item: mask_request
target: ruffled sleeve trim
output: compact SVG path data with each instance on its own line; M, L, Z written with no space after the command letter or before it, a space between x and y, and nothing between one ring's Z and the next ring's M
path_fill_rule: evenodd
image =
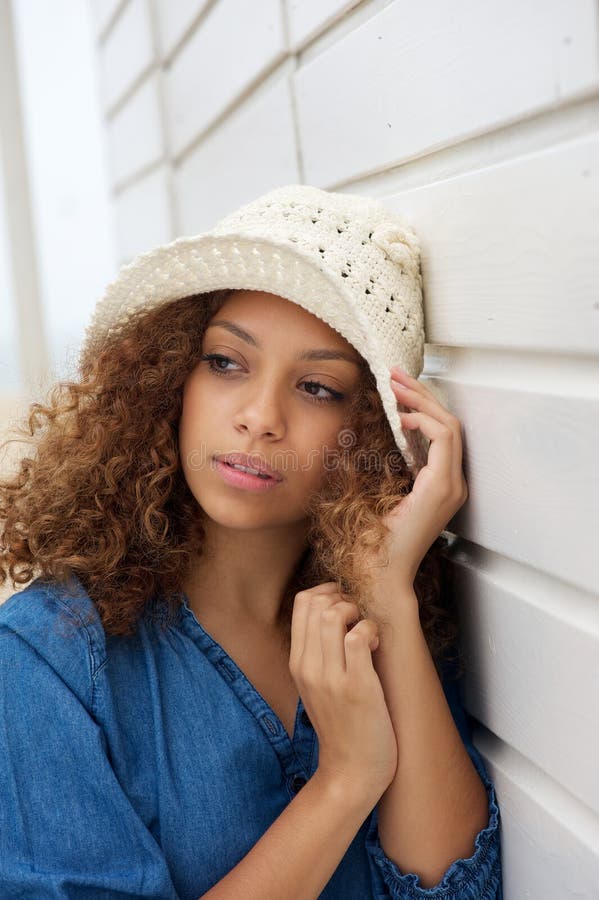
M473 745L467 749L487 791L489 815L488 825L479 832L475 840L475 849L472 856L454 861L438 884L427 889L421 885L419 875L412 873L404 873L397 864L386 855L381 845L378 830L378 810L374 807L366 837L366 847L371 864L377 867L388 892L376 894L377 900L390 896L396 900L463 900L502 900L500 838L500 813L493 784L489 778L479 753Z

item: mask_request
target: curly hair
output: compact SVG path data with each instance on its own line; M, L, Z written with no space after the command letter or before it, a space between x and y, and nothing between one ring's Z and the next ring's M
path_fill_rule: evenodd
M106 634L131 635L143 613L153 615L157 599L160 604L160 622L168 624L181 606L183 577L202 551L204 540L203 513L186 482L179 459L178 432L184 381L200 358L203 334L210 320L232 290L222 290L188 296L151 309L141 308L80 361L76 378L62 380L49 387L45 402L30 403L25 423L14 427L19 439L34 446L33 455L20 458L15 472L0 481L0 586L10 577L15 589L37 577L67 584L74 575L95 604ZM322 488L308 503L308 547L288 581L281 604L280 623L289 647L294 594L324 581L333 581L357 603L361 616L369 615L359 574L361 554L384 538L385 528L379 520L410 491L414 479L399 454L370 369L364 360L364 375L347 419L356 437L354 446L342 454L343 463L327 471ZM446 539L439 537L423 559L414 583L422 629L439 674L445 661L459 661L452 678L463 672L453 591L452 568L445 555ZM385 461L373 472L359 463L366 449L368 457Z

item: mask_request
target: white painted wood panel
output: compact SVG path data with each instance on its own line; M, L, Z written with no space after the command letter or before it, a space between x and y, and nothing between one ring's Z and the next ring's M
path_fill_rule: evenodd
M130 177L143 168L162 159L165 151L161 118L158 74L154 71L135 92L126 105L109 121L107 126L110 166L113 183L118 183Z
M577 396L572 389L561 392L548 373L548 388L544 390L506 381L504 386L468 384L453 379L448 387L449 407L463 425L464 469L469 488L469 498L453 519L451 529L467 539L518 561L524 562L586 590L596 591L599 580L599 559L593 551L596 546L596 518L599 507L599 475L595 463L599 441L599 397Z
M596 900L599 881L599 828L596 816L582 803L571 796L559 785L510 747L498 745L493 736L476 726L473 730L473 741L481 753L494 784L500 805L501 827L503 888L503 900Z
M599 252L599 132L587 136L485 168L392 195L384 202L411 220L421 235L426 298L426 336L429 343L445 346L503 347L526 352L539 350L599 355Z
M101 82L103 102L106 109L111 109L133 84L154 63L154 49L150 15L149 0L130 0L110 32L106 41L99 50L101 71Z
M154 4L156 15L159 53L163 59L169 57L172 51L189 29L191 25L209 4L211 0L154 0Z
M361 0L285 0L287 11L290 49L294 52L342 18L354 7L359 4Z
M598 8L594 0L509 0L495 4L469 0L453 3L437 0L419 3L397 0L297 70L295 85L305 182L325 186L384 169L558 105L573 97L598 90L599 82L599 56L597 52Z
M285 71L277 70L275 79L265 86L204 139L175 172L174 188L176 200L178 233L191 234L212 228L216 221L240 205L278 185L295 183L300 179L297 164L295 138L290 99L289 72Z
M482 553L473 546L454 553L462 644L468 660L468 672L462 693L465 707L498 738L510 745L599 816L599 729L597 725L597 698L599 694L599 604L595 595L586 595L527 566L519 566L492 554Z
M88 5L90 10L95 32L98 37L103 33L116 12L118 7L123 5L129 0L88 0Z
M137 254L150 249L156 245L166 243L174 238L171 217L168 167L164 165L135 183L117 196L115 202L115 215L119 266Z
M241 4L236 0L220 0L203 19L199 28L185 44L165 74L165 80L168 140L173 155L177 157L237 98L286 54L280 0L262 0L260 17L256 15L256 6L250 3Z

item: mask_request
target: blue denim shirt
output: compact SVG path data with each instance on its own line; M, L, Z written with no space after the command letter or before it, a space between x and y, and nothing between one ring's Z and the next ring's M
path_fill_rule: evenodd
M77 579L72 579L78 593L72 597L56 582L38 578L0 605L0 897L5 898L143 898L195 900L226 875L247 854L314 772L318 763L318 739L300 700L292 741L273 710L221 646L200 626L185 596L174 623L144 613L133 637L106 636L95 606ZM501 900L500 819L494 788L474 745L456 685L443 683L461 737L488 791L489 823L476 837L474 856L454 861L436 888L422 888L416 873L405 873L384 853L378 837L376 806L364 821L320 897L326 900L367 900L371 898L450 898L454 900Z

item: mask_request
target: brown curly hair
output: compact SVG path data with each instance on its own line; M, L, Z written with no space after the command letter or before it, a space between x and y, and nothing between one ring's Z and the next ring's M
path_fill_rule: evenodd
M141 615L160 608L160 621L168 623L181 606L183 577L203 547L202 511L187 484L179 460L178 431L184 381L201 356L202 338L208 323L232 291L220 290L171 301L155 309L140 309L81 360L76 379L56 382L48 391L46 403L30 403L26 423L15 428L18 439L34 445L34 455L22 457L11 477L0 480L0 586L10 577L15 589L37 577L66 583L74 574L94 602L107 634L132 635ZM358 604L361 616L369 615L360 578L360 555L382 540L386 530L379 520L410 491L414 480L397 448L371 371L364 360L364 373L347 419L357 440L337 457L342 463L326 471L322 490L312 496L306 511L309 518L308 547L286 586L279 616L289 646L294 594L324 581L333 581ZM445 663L455 665L450 677L459 677L463 670L451 566L445 554L446 539L439 536L423 559L414 583L423 631L439 675ZM366 449L368 458L384 462L374 470L360 463Z

